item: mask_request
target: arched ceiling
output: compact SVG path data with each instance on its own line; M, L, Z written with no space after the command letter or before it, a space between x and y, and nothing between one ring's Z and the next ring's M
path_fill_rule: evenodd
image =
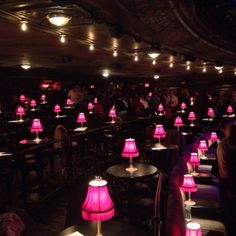
M0 1L0 26L1 30L0 45L0 68L17 68L24 62L32 63L32 68L67 70L84 75L100 75L104 69L108 68L113 76L122 76L136 78L151 78L156 71L161 75L160 79L167 79L172 82L181 82L189 76L198 77L202 80L213 80L217 77L230 78L234 76L235 57L236 47L235 43L236 31L236 8L232 0L213 0L209 1L199 0L180 1L176 0L131 0L127 1L117 0L53 0L33 0L29 1L4 0ZM61 12L69 15L73 18L64 28L58 28L50 24L47 19L47 14ZM152 60L148 57L147 52L152 44L159 45L162 54L158 57L156 65L152 65ZM21 20L27 20L30 29L26 32L21 32L19 25ZM217 64L224 64L223 74L219 75L213 66ZM68 41L62 45L58 39L60 34L66 35ZM188 58L192 61L190 71L186 70L186 62ZM95 51L89 51L88 47L91 42L95 45ZM118 56L113 58L112 54L115 47L118 51ZM206 62L207 73L203 73L203 62ZM172 56L174 64L173 68L168 67ZM134 62L134 55L139 55L139 61Z

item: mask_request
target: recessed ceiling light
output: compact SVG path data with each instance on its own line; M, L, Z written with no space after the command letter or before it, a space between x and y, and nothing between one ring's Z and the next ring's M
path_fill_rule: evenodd
M31 65L29 64L22 64L21 67L22 69L27 70L31 68Z
M71 17L64 14L50 14L52 15L48 15L47 18L51 24L56 25L54 26L60 27L65 26L71 19Z

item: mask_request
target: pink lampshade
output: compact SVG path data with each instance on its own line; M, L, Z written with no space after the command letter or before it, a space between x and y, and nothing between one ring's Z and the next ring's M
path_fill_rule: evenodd
M217 132L211 132L209 140L213 142L218 141L218 137L216 133Z
M88 104L88 107L86 107L90 110L93 109L93 105L90 101Z
M183 101L181 104L181 109L186 109L186 105Z
M183 126L184 125L181 117L179 116L178 115L175 119L174 126L175 126L179 127L177 126Z
M194 181L193 176L189 174L185 174L184 177L183 183L181 187L181 190L185 192L196 192L197 190L197 186Z
M59 104L56 104L54 107L54 112L61 112L61 108Z
M77 122L80 123L85 123L86 121L85 114L83 113L79 113L77 118Z
M158 107L158 111L162 112L164 109L163 105L160 103Z
M188 120L192 121L197 119L196 118L196 117L194 112L190 112L188 116Z
M190 164L193 165L198 166L200 163L200 161L197 153L191 153L189 161Z
M109 117L116 117L116 111L114 107L110 109L109 113Z
M208 149L207 145L205 140L201 140L199 144L198 150L199 149L201 151L207 151Z
M22 106L18 106L16 111L16 115L25 115L25 111L23 107Z
M23 94L19 96L21 97L18 99L22 102L26 101L25 100L25 96Z
M155 130L153 136L155 138L164 138L165 136L165 132L163 126L164 125L156 125Z
M70 106L73 104L71 99L69 97L66 102L67 105Z
M46 95L44 94L41 95L41 100L44 101L46 100Z
M30 103L30 107L31 105L32 107L36 106L36 102L33 98Z
M231 105L229 105L227 109L227 113L233 113L233 109Z
M125 139L125 143L124 147L122 151L122 157L128 158L132 158L137 157L139 156L139 152L136 146L135 139L129 138L130 139Z
M186 232L185 236L202 236L202 232L201 229L200 224L192 222L191 222L187 224L186 227Z
M208 108L208 112L207 115L210 116L214 116L214 112L213 108L209 107L211 108Z
M98 99L96 98L94 98L94 104L98 103Z
M114 215L114 205L110 197L107 187L107 181L103 180L102 180L97 177L97 178L89 183L87 194L86 198L82 205L82 216L85 220L92 221L105 221L112 218Z
M31 129L31 133L38 132L42 132L43 131L43 127L42 127L40 119L34 119L32 123Z

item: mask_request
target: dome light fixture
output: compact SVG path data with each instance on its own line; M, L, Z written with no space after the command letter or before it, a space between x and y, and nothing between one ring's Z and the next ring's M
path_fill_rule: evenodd
M51 24L56 25L54 26L60 27L65 26L70 21L72 17L69 16L64 14L58 13L59 14L54 13L56 14L51 14L47 16L47 18Z
M31 68L31 65L29 64L22 64L21 67L22 69L27 70Z
M149 51L148 52L149 57L153 59L153 60L157 58L160 54L160 50L156 47L151 47Z

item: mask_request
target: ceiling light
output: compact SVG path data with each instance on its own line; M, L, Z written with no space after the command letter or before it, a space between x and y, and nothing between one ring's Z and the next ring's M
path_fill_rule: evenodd
M156 47L152 47L149 51L148 53L149 57L153 58L151 59L156 59L160 54L160 53L159 49L155 48Z
M218 70L218 71L223 69L223 66L221 65L217 65L213 67L217 70Z
M202 71L204 74L207 70L205 65L202 70Z
M21 21L20 23L22 24L20 26L22 31L27 31L28 29L28 22L26 21Z
M118 54L117 49L114 49L113 54L114 57L117 57Z
M160 77L160 75L158 74L156 74L152 77L155 79L159 79Z
M174 67L174 63L172 61L169 65L170 68L173 68Z
M138 55L135 55L134 57L134 61L138 62L137 61L139 60Z
M31 65L29 64L22 64L21 67L22 69L27 70L31 68Z
M90 43L89 48L90 51L93 51L94 49L94 44L92 43Z
M66 36L65 35L61 35L60 37L60 41L61 43L65 43L66 41Z
M53 15L48 15L47 17L50 23L56 26L61 27L66 25L71 19L72 18L68 16L63 14L51 14Z
M153 60L152 63L154 66L156 64L156 60Z
M104 69L106 70L103 70L102 76L106 78L109 77L110 74L108 69Z

